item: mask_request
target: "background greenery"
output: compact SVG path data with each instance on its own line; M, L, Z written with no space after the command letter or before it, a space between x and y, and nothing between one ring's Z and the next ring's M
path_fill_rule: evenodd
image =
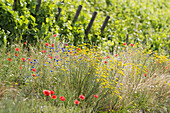
M145 0L64 0L64 3L58 0L50 0L42 1L40 8L38 12L34 11L37 4L37 0L20 0L14 12L13 7L13 0L1 0L0 5L0 37L0 44L4 43L9 42L15 39L23 39L23 41L36 42L38 37L42 39L48 39L51 33L57 33L61 40L65 39L69 43L79 44L83 42L85 38L84 32L91 18L94 11L97 11L98 13L93 25L88 36L88 42L92 44L101 44L105 47L109 46L108 47L112 49L118 49L117 45L119 45L126 41L127 33L129 36L129 43L146 43L145 47L155 50L162 51L166 50L166 53L169 54L170 46L170 32L169 28L170 22L169 16L170 14L169 9L168 0L151 0L153 1ZM79 5L82 5L83 7L77 22L75 24L71 24L77 9ZM100 29L107 15L111 17L107 26L102 36L100 36ZM62 9L58 22L55 21L55 17L57 16L58 12L58 6Z

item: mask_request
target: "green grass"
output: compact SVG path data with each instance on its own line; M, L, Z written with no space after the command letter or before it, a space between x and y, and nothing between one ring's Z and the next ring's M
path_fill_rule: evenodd
M89 44L90 50L85 43L77 47L72 45L67 45L66 42L59 43L58 41L52 41L52 37L48 47L45 42L40 42L33 47L28 42L29 51L23 47L25 44L20 43L12 45L10 48L1 48L0 61L0 108L1 106L0 112L22 113L27 112L43 112L47 113L52 112L66 112L70 113L81 112L106 112L110 111L115 112L137 112L141 111L148 112L169 112L170 110L168 106L169 100L170 79L169 75L170 59L162 54L144 49L140 44L134 44L134 46L126 45L122 45L120 51L115 51L113 56L109 51L97 46L90 46ZM58 97L54 101L50 96L46 96L43 94L43 90L53 90L55 95ZM82 94L86 97L83 101L78 97ZM75 106L74 100L79 100L80 104ZM65 101L60 101L60 96L65 96ZM52 43L54 43L54 47L51 48ZM93 96L98 94L99 98ZM8 58L13 59L9 62ZM15 50L19 47L19 51ZM33 67L36 71L32 71ZM14 57L16 53L18 56ZM41 51L47 51L44 53ZM33 77L34 73L36 77Z

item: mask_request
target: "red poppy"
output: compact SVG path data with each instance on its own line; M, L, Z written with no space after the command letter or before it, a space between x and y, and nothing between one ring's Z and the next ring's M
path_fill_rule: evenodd
M33 71L35 72L36 71L33 67L32 70Z
M8 58L9 61L12 61L12 59Z
M167 65L165 68L166 69L168 69Z
M58 34L54 34L53 37L56 37L57 35Z
M75 104L79 105L79 101L77 100L75 100Z
M60 97L61 101L65 101L65 97L62 96Z
M85 96L83 95L81 95L78 97L82 99L80 100L84 100L85 98Z
M19 51L19 48L15 48L16 51Z
M103 62L107 64L107 61Z
M18 55L19 54L15 54L16 58Z
M117 57L119 55L116 54L115 56Z
M55 95L54 95L50 98L55 99L58 97Z
M20 66L20 69L22 69L22 66Z
M54 43L50 46L53 47L54 47Z
M133 47L133 46L132 42L130 45Z
M54 94L54 91L50 91L51 94Z
M45 53L47 51L42 51L40 52Z
M126 43L123 43L123 45L126 45Z
M107 58L110 58L108 55Z
M24 44L26 45L28 43L25 42Z
M37 75L34 74L31 76L35 77Z
M49 96L50 95L50 91L48 90L43 90L44 95Z
M52 59L53 57L49 55L49 58Z
M22 58L23 62L25 62L25 58Z
M44 44L47 46L49 46L49 43Z
M98 98L98 95L94 95L95 98Z
M146 77L146 74L143 75Z
M79 51L82 49L78 48L76 49Z

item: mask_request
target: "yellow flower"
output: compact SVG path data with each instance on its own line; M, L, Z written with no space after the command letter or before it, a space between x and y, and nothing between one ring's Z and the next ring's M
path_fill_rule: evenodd
M123 97L119 96L120 99L123 99L121 98Z

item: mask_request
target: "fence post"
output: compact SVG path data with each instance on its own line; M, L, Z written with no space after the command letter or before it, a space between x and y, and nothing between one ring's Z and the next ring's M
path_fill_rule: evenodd
M36 11L35 9L36 12L39 11L39 8L41 4L41 0L37 0L38 4L36 6Z
M95 12L94 12L89 24L88 25L85 31L85 35L87 36L90 30L95 19L97 14L96 10Z
M145 45L146 45L146 38L144 38L142 43Z
M14 0L13 7L14 12L17 8L17 6L18 0Z
M58 8L59 13L58 14L56 18L56 24L58 20L62 10L61 8Z
M126 42L127 46L129 43L129 35L127 33Z
M165 55L168 55L168 50L166 46L165 49Z
M79 5L75 16L73 22L73 23L77 21L79 15L82 8L82 5Z
M110 19L110 16L107 16L101 28L101 35L102 35L105 28L107 24L109 19Z

